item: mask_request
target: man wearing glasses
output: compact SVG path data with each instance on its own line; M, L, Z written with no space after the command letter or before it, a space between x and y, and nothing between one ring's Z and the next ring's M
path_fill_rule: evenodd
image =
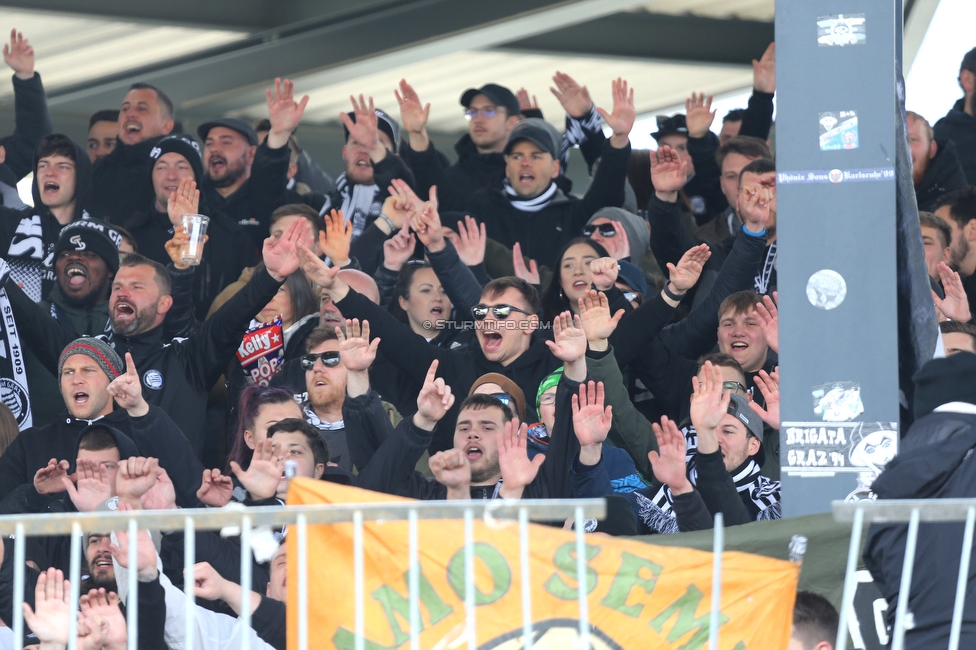
M512 130L520 119L520 106L517 98L508 88L492 83L465 91L460 99L468 125L468 132L455 144L458 161L450 166L445 156L436 150L425 131L430 106L421 104L418 94L405 80L401 80L399 92L395 92L400 108L403 125L409 136L409 146L401 147L401 155L416 176L418 193L424 198L432 185L437 185L440 211L462 211L469 196L478 189L488 186L493 178L501 174L505 165L502 153Z
M317 328L310 333L306 343L307 353L301 357L300 363L305 374L306 400L302 405L303 418L311 425L316 428L325 441L330 452L330 461L347 470L352 471L352 463L347 445L342 410L346 392L347 370L340 362L339 343L334 327L325 325Z

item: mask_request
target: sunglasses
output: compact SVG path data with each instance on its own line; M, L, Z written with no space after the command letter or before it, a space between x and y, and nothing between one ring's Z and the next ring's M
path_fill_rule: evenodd
M321 360L324 365L329 368L334 368L338 366L340 362L339 351L328 351L315 354L306 354L301 357L301 367L305 370L311 370L314 366L317 360Z
M496 398L505 405L510 407L514 407L514 400L512 396L508 394L503 392L495 393L488 394L492 397Z
M585 237L591 237L595 232L599 231L600 235L607 238L611 238L615 236L616 232L614 224L587 225L583 227L582 232Z
M496 319L501 320L506 318L514 311L527 315L533 315L529 312L510 305L494 305L490 306L481 304L472 307L472 313L476 321L484 320L490 310Z
M467 120L472 120L480 114L482 117L489 118L494 117L498 111L498 107L481 107L483 108L473 109L469 108L464 111L464 115Z

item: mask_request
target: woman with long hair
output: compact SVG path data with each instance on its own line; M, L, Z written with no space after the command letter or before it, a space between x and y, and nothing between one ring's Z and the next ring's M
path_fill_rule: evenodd
M574 314L579 314L578 299L584 296L587 291L595 288L605 293L610 303L611 313L615 313L619 309L630 311L634 308L624 297L620 289L612 284L608 287L595 287L593 283L593 274L590 268L591 263L599 259L609 259L609 255L603 246L588 237L578 237L569 241L560 252L558 266L549 285L542 295L543 321L550 322L562 312L569 310ZM616 280L616 271L613 276Z
M237 405L238 416L230 437L230 450L226 472L230 473L230 461L235 461L244 471L249 467L255 446L258 442L266 439L268 428L280 420L291 418L302 418L302 411L290 392L283 389L252 385L245 388L241 393Z

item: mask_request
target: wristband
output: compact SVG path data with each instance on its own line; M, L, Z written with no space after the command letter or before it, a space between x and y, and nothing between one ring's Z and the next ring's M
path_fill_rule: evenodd
M379 218L385 221L389 226L392 232L391 234L395 234L400 230L388 216L380 212Z
M758 238L766 236L766 231L765 227L760 233L754 233L750 231L743 226L741 230L745 234L749 236Z
M674 301L679 302L686 296L687 292L680 294L675 294L669 289L670 281L664 284L663 291L666 297Z

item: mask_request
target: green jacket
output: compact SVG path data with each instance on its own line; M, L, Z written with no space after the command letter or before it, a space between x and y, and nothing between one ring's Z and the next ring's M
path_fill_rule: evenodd
M611 347L605 352L588 352L586 356L587 369L591 380L604 383L605 403L613 407L613 417L608 439L613 445L627 451L646 481L656 483L648 456L649 451L658 450L658 444L650 422L640 413L631 400Z

